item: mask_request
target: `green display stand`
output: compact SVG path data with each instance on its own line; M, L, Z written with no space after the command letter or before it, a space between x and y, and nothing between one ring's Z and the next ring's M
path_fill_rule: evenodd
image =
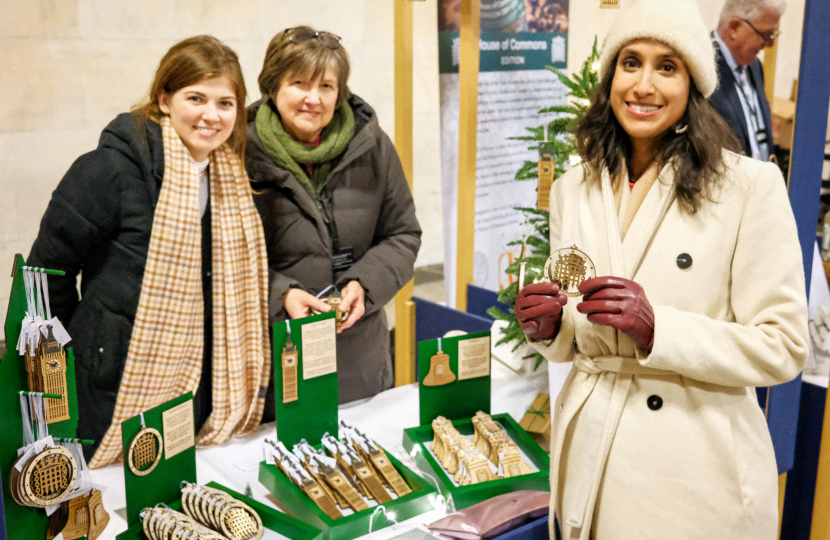
M195 445L166 460L164 452L158 464L148 475L140 476L133 473L127 465L127 454L131 442L141 429L141 415L137 415L122 422L123 457L127 508L127 522L129 526L139 522L139 515L142 509L153 506L158 502L174 500L181 495L181 481L196 483ZM143 413L146 427L157 429L164 439L162 416L163 412L192 399L192 393L187 393Z
M436 417L441 416L453 420L473 417L479 411L490 414L491 376L462 380L457 379L449 384L438 386L425 386L423 382L430 370L430 360L438 351L438 339L422 341L418 343L418 356L420 419L421 425L430 425ZM458 377L458 347L459 342L482 337L490 337L489 330L455 337L441 338L441 350L450 357L450 370Z
M501 414L491 417L502 426L521 451L529 458L539 471L529 474L512 478L501 479L465 486L455 486L451 478L441 465L426 448L434 439L434 433L430 424L404 430L403 444L405 449L412 454L415 448L414 458L420 469L429 473L437 479L442 495L447 499L452 498L456 509L462 509L504 493L522 490L550 491L549 478L550 460L548 455L509 414ZM474 431L472 419L452 421L453 426L463 435L471 435Z
M274 465L260 462L259 480L289 512L302 521L315 526L322 530L324 540L350 540L368 534L370 518L377 506L334 520L327 515L301 490ZM384 504L385 510L395 512L397 523L435 509L437 490L419 476L407 468L392 455L386 452L390 461L412 490L409 494ZM373 532L395 524L379 511L372 519Z
M276 532L292 540L322 540L322 532L317 529L275 509L265 505L216 483L210 482L207 486L221 490L253 508L259 515L265 528ZM124 532L117 536L118 540L146 540L141 522L131 526ZM168 507L181 512L181 500L179 491L178 498L169 500Z
M17 450L23 443L23 428L20 408L19 391L28 389L25 361L16 348L27 306L23 274L24 258L18 254L15 258L12 274L12 285L5 325L5 334L7 349L0 362L0 435L0 468L3 472L3 506L6 528L11 538L32 539L44 538L48 523L48 517L43 509L21 506L14 502L9 491L8 475L18 457ZM66 348L67 368L66 372L68 400L70 419L48 425L49 434L56 438L76 438L78 412L74 365L75 361L71 348Z
M274 370L277 436L289 449L304 438L309 444L318 445L326 432L336 434L338 430L338 409L339 401L337 372L303 380L303 358L302 327L308 324L328 319L334 319L336 313L332 311L324 314L289 321L292 341L299 353L299 360L297 368L298 400L283 404L282 352L286 342L287 332L285 321L274 324L273 338Z

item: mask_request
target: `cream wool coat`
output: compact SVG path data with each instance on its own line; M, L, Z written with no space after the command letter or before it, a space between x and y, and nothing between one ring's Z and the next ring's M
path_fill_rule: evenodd
M726 152L727 171L713 199L692 216L675 201L671 165L664 168L645 197L622 242L617 207L607 171L603 173L600 186L583 182L583 167L575 167L554 183L551 194L551 249L575 244L593 260L598 276L613 275L630 279L642 285L655 313L655 336L651 355L634 345L626 335L612 328L594 325L575 310L582 297L569 298L558 337L550 345L534 344L550 361L575 363L555 404L551 456L552 510L558 516L564 539L626 540L637 539L774 540L777 535L777 472L771 439L753 387L775 385L795 378L807 357L807 310L803 268L795 222L781 175L776 166ZM679 254L691 255L692 265L682 270L676 261ZM631 195L623 188L621 216Z

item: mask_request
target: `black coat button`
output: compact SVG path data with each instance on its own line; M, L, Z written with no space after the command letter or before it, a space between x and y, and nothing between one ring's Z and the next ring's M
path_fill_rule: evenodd
M650 410L656 411L660 409L663 405L663 401L661 397L657 395L652 395L647 398L647 404Z
M683 253L678 255L676 260L679 268L684 269L688 269L692 264L692 258L688 253Z

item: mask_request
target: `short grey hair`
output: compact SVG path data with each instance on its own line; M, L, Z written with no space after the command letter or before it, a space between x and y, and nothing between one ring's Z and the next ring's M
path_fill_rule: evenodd
M777 12L778 16L782 15L786 7L785 0L726 0L720 14L719 26L724 25L734 18L746 19L751 21L755 20L768 11L772 11Z

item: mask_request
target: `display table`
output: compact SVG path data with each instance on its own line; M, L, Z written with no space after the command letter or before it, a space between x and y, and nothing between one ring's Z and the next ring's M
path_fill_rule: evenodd
M414 462L406 453L402 445L403 428L419 426L418 385L410 384L385 391L370 399L340 406L340 419L351 425L356 426L415 471ZM279 508L274 499L258 479L259 463L264 459L261 446L263 439L275 436L275 424L269 422L247 436L236 438L216 447L198 450L196 454L198 482L203 484L214 481L242 494L248 484L255 500ZM520 419L537 394L549 390L547 366L542 366L534 373L518 373L495 361L492 364L492 414L508 413L516 420ZM105 487L103 497L105 506L112 517L100 540L109 540L127 529L123 466L119 464L91 471L94 482ZM374 533L371 540L386 540L403 533L404 527L393 526ZM443 512L437 510L408 520L412 524L427 524L444 516Z

